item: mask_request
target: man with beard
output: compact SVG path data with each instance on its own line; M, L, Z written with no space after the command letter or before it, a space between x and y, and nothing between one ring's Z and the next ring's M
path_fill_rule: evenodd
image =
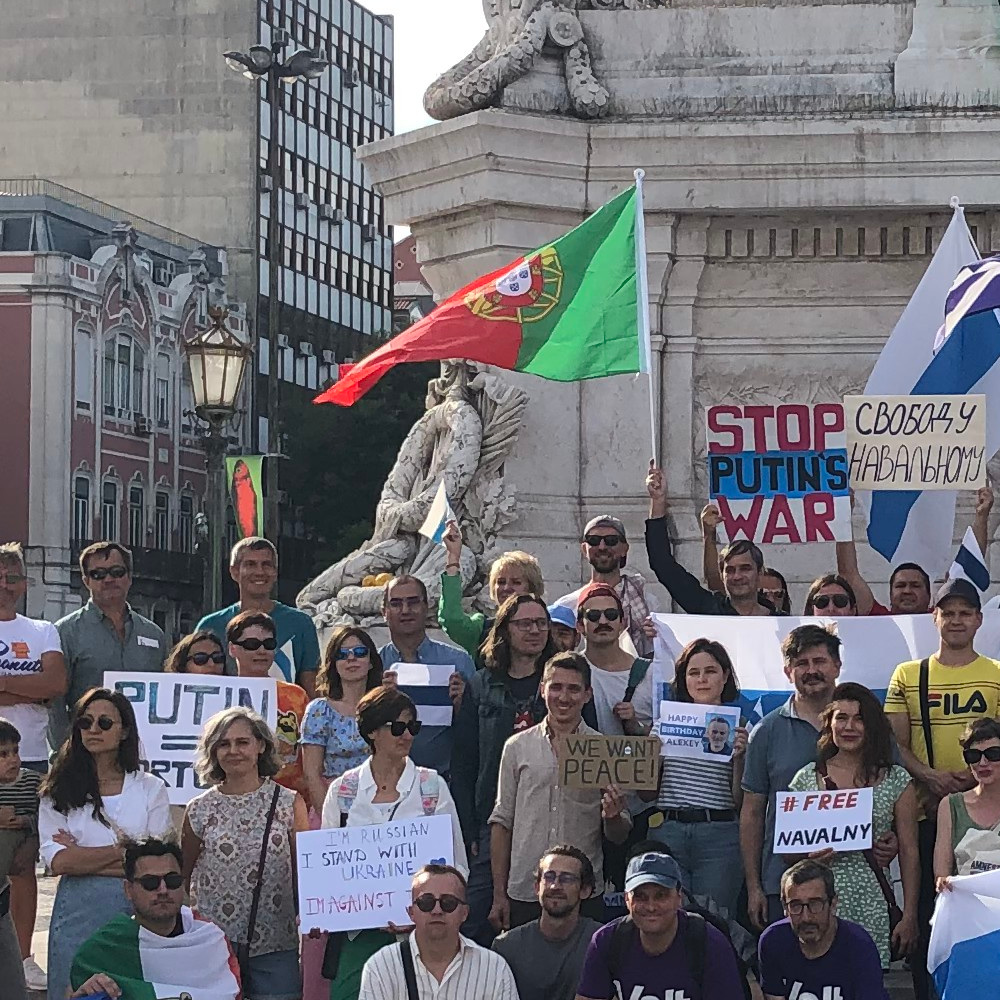
M762 935L759 942L760 983L766 1000L834 1000L888 1000L878 951L867 931L858 924L838 918L833 874L829 867L816 861L804 860L787 869L781 881L782 901L787 918L771 925Z
M540 861L535 876L536 894L542 911L539 918L500 935L493 943L493 950L502 955L511 967L521 1000L574 1000L587 949L592 936L603 925L580 914L581 901L590 897L596 888L592 862L580 849L569 845L559 845L550 849Z
M959 739L966 725L980 718L1000 718L1000 664L976 652L973 643L983 620L979 590L965 579L949 579L938 592L933 617L941 639L938 651L924 660L901 663L893 673L886 695L885 711L898 744L901 762L915 780L924 816L918 824L918 842L921 865L921 886L918 907L920 938L911 965L917 1000L930 996L926 960L930 918L934 903L933 853L936 836L936 804L942 797L971 788L974 783L963 758Z
M717 717L710 720L706 727L703 743L704 752L711 754L724 755L730 750L729 742L731 733L731 725L725 718Z

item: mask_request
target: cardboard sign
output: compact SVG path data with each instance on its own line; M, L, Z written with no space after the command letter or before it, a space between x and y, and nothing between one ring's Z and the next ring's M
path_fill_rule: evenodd
M704 760L727 761L732 759L735 734L740 722L740 713L738 708L663 701L660 705L657 730L661 746L660 753L664 756Z
M707 453L709 496L719 506L724 537L729 541L744 539L766 543L808 543L851 540L850 507L843 405L839 403L771 405L720 405L707 408Z
M839 851L864 850L872 847L873 792L871 788L835 791L777 792L775 807L775 832L773 848L775 854L806 854L830 848Z
M303 832L296 836L297 866L301 923L304 929L317 928L328 931L344 931L383 927L392 922L400 926L412 923L406 911L411 902L411 884L414 873L427 863L454 864L452 820L448 814L393 821L385 824Z
M911 396L847 396L844 400L851 486L856 489L885 490L952 490L977 488L986 484L986 395L915 395Z
M261 715L274 731L277 721L276 680L269 678L246 678L193 674L104 672L105 687L121 692L131 703L136 716L143 768L166 781L171 804L185 804L205 789L197 781L193 767L196 747L206 721L218 712L236 705L247 707Z
M604 788L613 784L623 791L657 790L659 775L659 740L654 737L585 735L564 737L560 740L558 749L559 785L569 788Z
M398 688L412 699L416 707L419 720L426 726L451 726L453 719L453 706L448 693L450 677L456 670L455 665L446 665L398 662L388 669L396 671Z

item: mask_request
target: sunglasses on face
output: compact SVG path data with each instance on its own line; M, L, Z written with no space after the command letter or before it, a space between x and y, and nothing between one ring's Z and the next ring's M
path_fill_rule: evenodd
M337 652L337 659L345 660L352 656L357 659L361 659L367 657L369 653L367 647L360 645L349 647L340 647Z
M270 651L276 650L277 644L277 640L272 637L265 639L250 638L239 640L233 640L233 644L238 646L248 651L256 651L261 648Z
M848 596L843 594L837 594L833 595L819 595L814 597L812 601L814 608L823 609L827 608L831 602L836 608L841 609L848 607L850 603Z
M425 893L420 895L413 900L414 905L422 912L431 913L436 905L440 905L442 912L448 914L454 912L460 905L464 905L465 901L451 894L443 894L439 897L429 893Z
M183 877L180 873L172 872L164 875L145 875L134 878L132 883L138 883L146 892L153 892L158 890L162 882L168 890L174 891L182 887L183 881Z
M110 568L97 568L88 570L86 574L88 578L97 581L101 581L109 576L114 579L120 579L124 577L129 573L125 566L115 566Z
M614 607L606 609L593 609L587 610L583 613L583 617L588 621L592 623L596 623L600 621L603 616L610 622L618 621L621 616L619 609Z
M1000 762L1000 746L991 746L984 749L978 749L972 748L963 750L963 758L967 764L972 765L979 764L983 758L992 763Z
M422 726L422 722L415 720L411 720L407 722L397 720L385 724L389 729L392 736L397 738L402 736L407 730L411 736L416 737L420 731Z
M106 716L101 716L96 719L89 716L83 716L76 720L76 727L82 731L89 731L95 723L100 730L104 732L110 731L115 726L115 720Z
M625 539L620 535L616 533L605 535L585 535L584 540L588 546L596 548L601 546L614 547L622 543Z
M199 652L189 655L188 660L195 663L196 665L203 666L210 661L218 665L223 664L226 658L224 653L220 652L212 653Z

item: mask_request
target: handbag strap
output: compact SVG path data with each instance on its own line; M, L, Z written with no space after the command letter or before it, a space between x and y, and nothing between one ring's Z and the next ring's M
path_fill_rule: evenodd
M264 868L269 838L281 789L276 783L267 816L262 842L257 878L253 891L248 925L247 942L248 950L252 941L255 929L264 876Z
M409 937L399 941L399 945L408 1000L420 1000L416 979L415 969Z
M918 687L919 685L919 701L921 725L927 754L927 763L930 768L934 769L934 754L931 731L929 696L929 658L925 658L920 661Z
M898 907L895 896L882 868L877 863L872 849L866 849L861 852L866 862L875 876L886 903L891 908ZM826 761L817 762L816 769L823 781L825 790L830 791L836 791L840 790L828 773Z

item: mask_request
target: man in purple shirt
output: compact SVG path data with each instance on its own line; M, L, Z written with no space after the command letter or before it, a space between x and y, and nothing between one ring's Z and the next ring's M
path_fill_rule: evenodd
M888 1000L878 950L866 930L858 924L836 917L837 900L832 870L818 861L806 860L794 865L784 873L781 883L781 898L787 918L768 927L759 939L759 959L762 989L767 1000Z
M661 853L646 853L630 860L625 877L625 902L630 915L605 926L595 933L588 948L576 1000L742 1000L744 995L735 955L722 933L696 915L687 914L681 907L681 872L674 858ZM695 935L704 936L696 945Z

